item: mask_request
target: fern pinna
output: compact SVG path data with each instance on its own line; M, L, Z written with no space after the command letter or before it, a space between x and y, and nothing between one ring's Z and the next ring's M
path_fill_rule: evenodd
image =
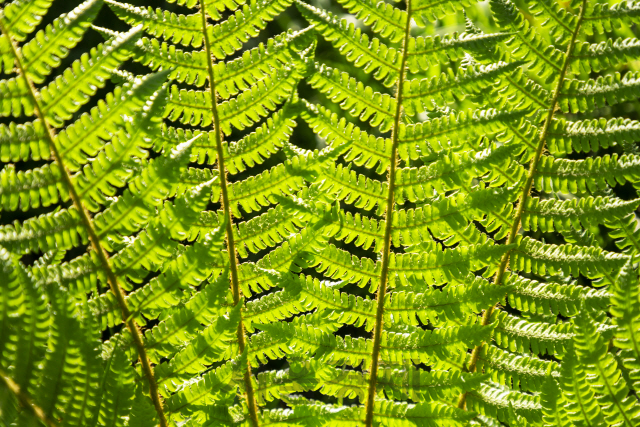
M575 0L408 0L404 3L366 0L339 0L334 4L284 0L172 0L171 11L110 0L88 0L44 25L53 0L0 1L0 210L0 419L5 425L88 426L426 426L445 425L636 426L640 421L640 283L636 267L640 244L637 222L640 152L636 149L639 40L633 35L640 16L640 3ZM258 43L272 20L290 13L300 26ZM295 126L311 129L326 147L319 151L302 150L293 132ZM88 30L100 33L106 41L71 61L69 56ZM118 17L131 29L123 33L92 25L101 10ZM147 69L146 76L125 71Z

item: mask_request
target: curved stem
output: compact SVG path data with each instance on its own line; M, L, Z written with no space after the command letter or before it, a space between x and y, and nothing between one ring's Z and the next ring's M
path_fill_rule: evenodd
M404 83L406 69L408 40L410 36L411 20L411 0L406 0L406 6L407 18L402 45L402 57L399 77L396 90L396 108L392 133L392 144L388 174L388 190L385 214L385 227L382 252L382 261L379 286L376 299L377 303L376 320L373 331L372 365L370 369L366 408L365 427L373 427L373 416L377 379L377 374L383 326L384 303L387 287L390 256L393 215L395 203L395 177L398 160L397 153L399 141L398 130L401 120L403 96L402 88Z
M203 37L208 60L207 64L208 76L210 87L211 111L213 116L213 124L216 141L216 147L221 193L221 202L223 211L229 261L230 279L234 305L239 304L241 297L241 293L239 285L237 253L233 231L233 225L228 193L227 172L224 161L223 139L218 110L216 85L213 68L213 58L210 41L207 33L208 23L205 7L204 0L200 0L200 12L202 20ZM258 408L252 382L251 365L247 362L246 369L243 375L245 390L245 395L249 411L249 416L254 427L259 427L258 414ZM240 317L236 332L239 349L239 354L244 353L246 346L246 338L242 317Z
M529 165L529 168L521 194L518 201L518 206L514 214L513 221L507 240L506 244L509 245L515 242L520 225L525 206L530 195L534 177L539 162L546 143L547 136L557 107L560 91L568 70L570 59L585 12L587 0L582 0L582 4L576 26L571 36L570 42L567 48L563 65L560 71L559 77L554 90L550 106L542 128L540 134L535 154ZM496 274L494 280L494 285L501 285L503 280L512 250L508 250L502 257ZM473 349L470 361L467 367L469 372L475 372L480 353L484 344L482 343ZM491 306L484 311L481 325L485 326L489 324L495 306ZM458 408L464 408L466 404L466 399L467 393L462 393L459 398L458 403Z
M117 276L111 267L108 254L102 246L89 214L73 184L70 173L62 161L62 157L55 143L56 135L54 130L47 121L40 100L40 95L33 83L27 76L21 52L0 19L0 32L6 35L9 40L19 75L23 77L29 90L28 94L32 101L37 118L41 121L45 131L45 137L50 147L53 159L58 165L61 171L61 177L68 190L73 203L79 214L82 223L88 234L91 245L97 256L106 276L110 288L116 299L123 320L131 334L137 351L143 372L149 383L149 390L152 401L158 415L161 427L168 426L152 368L145 349L141 333L137 322L132 318L131 313L126 303L124 292L118 283Z
M22 392L19 385L15 382L0 369L0 382L12 392L22 407L27 408L32 412L34 416L40 420L46 427L58 427L56 423L49 418L48 418L43 409L34 403L31 398Z

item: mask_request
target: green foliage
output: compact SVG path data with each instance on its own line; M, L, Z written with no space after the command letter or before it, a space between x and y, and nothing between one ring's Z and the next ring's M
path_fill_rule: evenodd
M640 348L640 230L636 214L640 201L639 42L640 5L637 1L557 0L408 0L403 3L368 0L175 0L144 6L113 0L87 0L64 10L50 0L0 1L0 422L12 426L413 426L639 426Z

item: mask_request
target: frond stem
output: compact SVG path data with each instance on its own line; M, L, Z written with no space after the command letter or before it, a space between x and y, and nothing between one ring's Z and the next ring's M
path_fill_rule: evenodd
M237 254L233 229L232 215L228 193L227 174L224 160L223 139L218 109L216 85L213 67L213 56L211 50L211 43L207 33L208 23L204 0L199 0L202 23L203 35L207 57L207 66L210 88L211 110L213 117L213 124L216 141L216 147L221 193L221 202L223 211L228 252L231 287L234 305L240 304L241 294L239 283ZM250 419L254 427L259 427L258 414L258 408L252 382L251 365L247 362L246 369L243 375L243 379ZM246 346L245 330L241 316L236 332L240 354L244 353Z
M407 22L405 26L402 47L402 57L399 76L396 91L396 108L392 133L392 142L388 175L388 190L385 214L385 228L382 251L382 261L379 286L376 299L377 303L376 319L373 331L372 365L370 369L366 408L365 427L372 427L377 379L383 324L384 304L387 287L390 258L393 215L395 203L395 177L398 160L397 153L399 142L398 128L401 120L403 96L403 90L408 52L407 48L410 35L411 23L411 0L406 0L407 11Z
M16 383L1 370L0 371L0 382L4 384L14 395L22 407L27 408L32 412L35 417L48 427L58 427L58 425L47 416L42 408L41 408L32 401L30 397L23 393L18 384Z
M561 88L567 73L571 56L585 13L587 0L582 0L582 4L575 29L572 33L570 41L566 51L565 58L553 95L549 109L542 128L540 132L540 136L535 154L529 165L529 169L525 181L518 203L506 244L509 245L514 243L519 230L522 216L524 212L525 206L530 194L535 173L543 151L545 146L547 136L556 110ZM502 285L503 280L512 250L510 248L502 257L497 271L494 280L494 285ZM470 372L475 372L477 363L484 344L483 342L473 349L471 357L467 369ZM481 324L485 326L489 324L493 312L496 306L495 305L486 309L483 315ZM465 409L467 392L460 394L458 402L458 408Z
M11 47L19 73L23 78L29 90L29 96L33 104L36 115L42 123L45 130L45 136L49 144L54 161L59 165L62 179L79 214L84 227L87 231L91 245L97 256L106 275L109 286L117 301L124 322L131 333L139 358L143 372L149 383L149 390L152 401L159 418L161 427L168 427L162 404L155 379L154 373L147 355L141 333L136 321L132 318L131 313L126 303L124 292L118 283L117 277L110 264L108 255L102 246L89 214L83 204L81 199L74 186L69 172L62 161L62 157L55 143L56 133L48 123L39 99L39 93L31 80L27 76L21 52L8 32L0 19L0 32L6 35L10 42Z

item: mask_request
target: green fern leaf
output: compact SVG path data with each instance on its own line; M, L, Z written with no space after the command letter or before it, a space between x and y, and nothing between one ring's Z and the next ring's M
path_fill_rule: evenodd
M330 42L351 62L357 67L363 67L366 73L375 72L374 77L379 80L383 80L383 84L388 87L394 84L398 79L400 71L400 63L401 57L396 49L387 46L374 37L370 42L368 36L344 20L340 20L331 13L323 11L301 2L296 3L302 15L315 26L316 31L320 32L326 40Z
M614 285L612 291L612 306L611 311L614 316L614 322L618 327L615 336L614 344L622 350L620 356L623 362L625 368L629 369L629 376L632 382L630 385L634 390L638 389L640 377L639 363L640 359L640 348L638 347L639 331L639 321L637 308L640 303L637 284L637 274L633 269L631 263L627 263L621 270L617 280Z

